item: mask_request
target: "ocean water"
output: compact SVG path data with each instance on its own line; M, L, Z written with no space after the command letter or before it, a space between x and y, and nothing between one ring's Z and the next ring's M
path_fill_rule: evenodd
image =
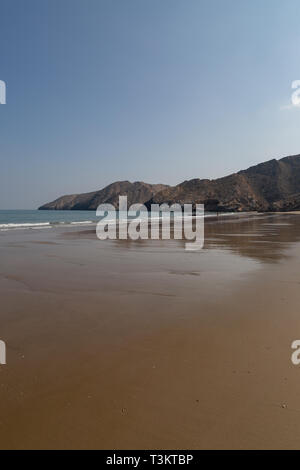
M16 229L35 229L50 228L54 226L65 225L78 225L78 226L98 223L102 218L96 215L96 211L71 211L47 210L43 211L35 210L0 210L0 231L4 231ZM116 210L116 217L122 220L124 216ZM205 214L205 217L215 216L215 213ZM107 217L106 222L113 220L113 218ZM164 213L160 213L158 218L164 217Z
M99 217L96 217L96 211L49 211L27 210L0 210L0 230L4 230L22 228L44 228L62 224L71 225L79 225L95 223L99 221Z

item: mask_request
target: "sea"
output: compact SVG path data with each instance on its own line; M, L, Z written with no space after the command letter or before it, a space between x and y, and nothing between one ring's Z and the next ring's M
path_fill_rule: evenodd
M0 210L0 231L3 231L19 229L43 229L61 225L78 226L94 224L98 223L101 219L101 217L97 216L95 211L89 211L47 210L43 211L39 210ZM116 217L119 219L123 219L122 215L116 211ZM215 216L215 213L206 213L205 217ZM164 215L160 213L160 218L164 216Z
M47 211L33 210L0 210L0 230L19 229L38 229L61 225L87 225L99 222L99 217L97 217L95 211L67 211L51 210Z

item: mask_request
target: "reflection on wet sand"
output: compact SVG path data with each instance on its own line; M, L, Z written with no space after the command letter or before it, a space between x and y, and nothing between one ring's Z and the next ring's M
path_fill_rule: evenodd
M232 220L221 219L216 223L207 222L205 226L205 248L211 249L220 248L226 250L230 250L234 253L251 258L263 262L276 262L286 255L286 250L291 243L296 242L300 240L300 215L279 215L268 215L254 216L246 219Z
M205 239L204 250L219 249L224 250L262 262L276 262L286 255L286 250L291 243L296 242L300 240L300 214L249 214L247 215L223 216L208 218L205 221ZM116 240L114 241L118 246L129 249L143 249L163 243L165 247L170 247L171 241L139 240L137 241L129 240ZM96 239L95 229L69 232L64 233L64 238L81 238ZM184 250L186 239L173 241L180 248ZM171 240L173 237L173 232L171 227Z
M0 448L129 449L298 448L300 429L299 400L300 392L299 369L290 362L292 341L300 337L299 303L300 215L255 215L206 221L205 248L198 252L185 252L184 240L98 241L94 230L58 228L40 231L18 231L0 233L0 292L1 298L0 337L7 344L7 365L0 368Z

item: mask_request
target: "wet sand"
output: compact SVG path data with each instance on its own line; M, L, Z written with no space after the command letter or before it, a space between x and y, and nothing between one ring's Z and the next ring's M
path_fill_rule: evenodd
M300 448L300 368L291 363L291 342L300 338L300 214L269 214L240 219L223 219L206 223L205 249L199 252L185 252L183 241L98 241L91 229L70 229L18 230L0 233L0 292L1 296L0 337L7 345L7 365L0 367L0 449L88 448L109 449L220 449Z

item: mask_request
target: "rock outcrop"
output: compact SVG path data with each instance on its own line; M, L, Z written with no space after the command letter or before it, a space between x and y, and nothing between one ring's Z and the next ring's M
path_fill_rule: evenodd
M109 203L117 207L119 195L127 195L129 205L136 203L144 203L150 199L157 192L167 188L167 185L159 184L149 184L142 182L136 182L132 183L127 181L113 183L101 190L88 193L62 196L54 201L46 204L38 208L41 210L95 210L101 204Z
M261 211L298 210L300 202L300 156L292 156L278 160L274 159L257 165L228 176L214 180L202 179L194 179L166 189L155 194L148 203L178 203L182 205L186 203L205 204L206 210L219 211Z

